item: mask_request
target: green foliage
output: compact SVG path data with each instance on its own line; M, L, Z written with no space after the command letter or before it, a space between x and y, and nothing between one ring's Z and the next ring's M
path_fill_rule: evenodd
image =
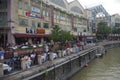
M46 78L49 74L49 72L47 70L45 73Z
M70 32L64 31L59 28L59 26L55 26L53 29L50 37L52 40L57 42L58 41L67 41L65 40L70 41L74 39L74 37L71 33L70 35Z
M61 30L59 27L60 26L55 26L52 31L52 33L50 37L53 41L59 41L60 40L60 36Z
M96 35L98 39L107 39L108 36L111 30L112 29L108 26L107 25L107 24L103 22L100 22L99 24L98 22L98 26L97 30Z
M72 41L74 38L74 36L70 34L70 32L65 31L61 31L61 41L67 41L65 40L70 41Z
M120 34L120 27L116 27L118 28L113 28L112 31L113 34Z

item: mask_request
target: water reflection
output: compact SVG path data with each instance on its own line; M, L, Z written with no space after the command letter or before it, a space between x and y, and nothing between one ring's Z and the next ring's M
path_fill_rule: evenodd
M85 68L76 74L71 77L72 78L67 80L120 80L120 48L116 48L112 49L106 52L108 53L102 58L98 58L90 63L88 66L88 67Z

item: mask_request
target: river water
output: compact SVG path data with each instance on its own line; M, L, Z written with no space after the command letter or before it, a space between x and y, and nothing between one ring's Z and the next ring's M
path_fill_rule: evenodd
M115 49L108 50L106 54L105 54L103 58L97 58L88 64L88 67L83 68L83 69L74 75L69 79L67 80L120 80L120 48L113 48Z

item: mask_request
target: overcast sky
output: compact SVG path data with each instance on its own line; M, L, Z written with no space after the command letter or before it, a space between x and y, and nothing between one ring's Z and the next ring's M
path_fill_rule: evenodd
M78 0L80 3L84 8L88 8L94 6L102 4L103 6L110 15L118 13L119 15L120 13L120 0ZM72 0L66 0L69 2L74 1Z

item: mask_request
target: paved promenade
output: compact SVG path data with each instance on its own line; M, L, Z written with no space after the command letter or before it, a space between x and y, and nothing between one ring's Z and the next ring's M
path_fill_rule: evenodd
M24 78L29 77L32 75L42 72L46 72L44 71L49 68L62 63L69 60L70 59L76 57L81 54L86 52L87 51L91 49L97 48L99 44L100 46L113 43L120 43L120 41L108 41L110 42L104 41L106 42L99 42L97 45L93 44L86 44L88 45L84 46L84 50L83 50L78 53L74 53L61 58L58 58L52 61L48 61L42 64L43 65L38 65L34 66L29 69L25 70L17 71L8 75L3 76L5 77L0 78L0 80L20 80Z
M17 71L8 75L6 75L2 78L0 78L0 80L20 80L26 77L28 77L34 74L36 74L42 72L43 72L47 69L54 66L62 63L69 60L70 59L71 59L78 56L80 54L84 53L90 49L95 48L95 45L91 44L93 45L87 45L83 47L86 48L78 53L74 53L61 58L58 58L52 61L48 61L44 63L41 65L32 66L30 69L25 70Z

